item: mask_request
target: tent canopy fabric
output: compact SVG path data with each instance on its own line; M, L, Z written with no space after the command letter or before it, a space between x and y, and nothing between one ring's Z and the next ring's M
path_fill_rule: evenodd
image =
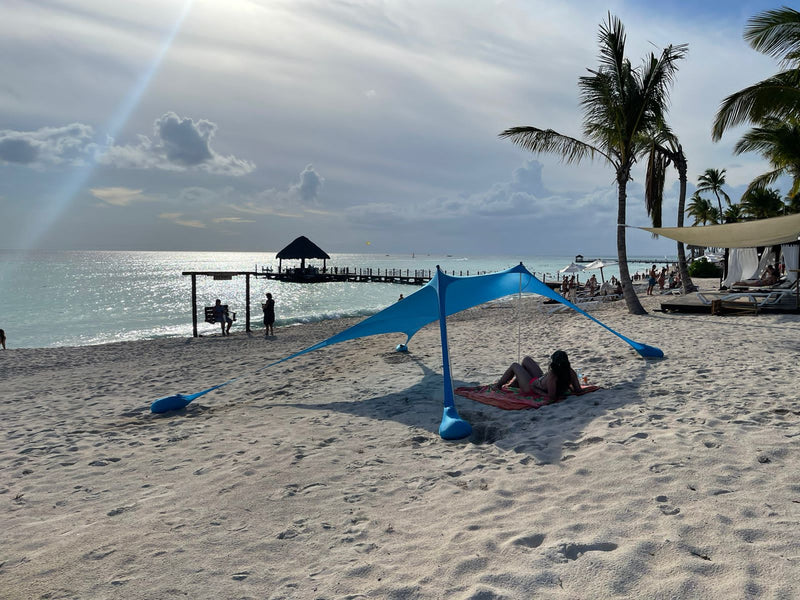
M727 248L742 248L774 245L793 242L797 242L800 235L800 214L793 214L784 216L745 222L716 225L689 227L664 227L660 228L638 227L648 232L691 245L696 246Z
M532 293L547 297L566 305L587 317L623 340L644 357L664 357L660 349L634 341L620 334L564 298L539 280L521 264L501 272L483 275L460 277L446 275L437 267L436 275L421 289L372 316L327 339L259 369L259 371L315 350L348 340L374 335L392 333L404 333L408 343L415 333L428 324L439 321L441 335L444 384L444 412L439 432L444 439L460 439L470 434L471 430L469 424L459 418L455 409L446 328L446 317L477 305L513 294Z
M613 333L625 341L641 354L644 346L621 335L575 305L543 283L521 264L505 271L483 275L459 277L447 275L437 270L436 276L419 290L374 315L327 339L264 367L269 367L318 349L351 339L389 333L404 333L407 337L406 344L424 326L439 320L438 291L443 281L448 282L444 316L448 316L489 301L519 293L531 293L541 295L565 304ZM658 353L654 356L663 356L660 350L656 349Z
M300 236L294 240L279 252L277 253L276 258L284 260L289 259L330 259L330 256L305 236Z

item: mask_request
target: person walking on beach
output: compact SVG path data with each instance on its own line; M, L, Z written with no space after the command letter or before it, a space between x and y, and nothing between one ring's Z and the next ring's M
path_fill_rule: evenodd
M0 329L0 347L1 345L4 351L6 348L6 337L5 333L3 329Z
M273 326L275 320L274 303L271 293L266 293L266 302L262 304L263 314L264 312L265 337L274 336L274 330Z
M656 264L653 264L649 272L648 277L648 285L646 295L653 295L654 288L657 282Z
M228 313L227 306L223 306L220 299L216 299L213 313L215 322L221 322L222 336L230 335L230 329L233 322Z

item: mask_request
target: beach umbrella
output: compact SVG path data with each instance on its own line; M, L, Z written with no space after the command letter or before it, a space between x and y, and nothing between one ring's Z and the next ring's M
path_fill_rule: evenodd
M613 262L605 262L601 259L597 259L584 267L584 269L588 270L599 269L601 273L601 282L603 283L605 282L603 272L603 268L607 266L615 266L619 263Z
M584 270L586 268L573 262L567 266L559 270L559 274L568 273L576 273Z
M559 274L570 273L578 273L584 270L584 267L573 262L567 266L563 268L558 271ZM580 283L578 279L578 284Z

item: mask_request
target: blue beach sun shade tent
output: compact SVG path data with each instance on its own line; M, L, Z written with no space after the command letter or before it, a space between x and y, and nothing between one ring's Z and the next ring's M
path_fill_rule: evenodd
M663 357L663 352L658 348L634 341L620 334L560 295L539 280L521 264L501 272L483 275L458 277L446 275L438 267L435 276L423 288L365 320L323 341L259 369L259 371L304 354L344 341L367 336L390 333L403 333L407 335L406 346L417 331L426 325L438 321L440 329L443 361L444 399L443 415L439 430L441 437L445 439L459 439L469 436L472 430L470 424L459 417L455 407L448 346L446 317L477 305L513 294L530 293L541 295L566 305L587 317L626 342L643 357Z

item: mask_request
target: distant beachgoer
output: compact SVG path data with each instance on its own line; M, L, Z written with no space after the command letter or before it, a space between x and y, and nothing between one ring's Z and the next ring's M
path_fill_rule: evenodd
M404 299L404 297L402 293L399 295L398 302Z
M659 275L658 274L657 282L661 291L663 291L666 280L666 274L667 268L663 267Z
M572 369L566 352L559 350L551 356L548 371L544 372L536 361L527 355L520 363L512 363L497 383L493 385L493 389L498 389L505 385L514 385L524 393L535 393L548 397L549 402L554 402L565 395L566 391L571 388L575 393L580 393L582 389L576 372Z
M756 287L765 286L770 286L776 284L778 280L777 272L773 265L768 265L763 275L758 280L745 280L734 283L733 286L752 286Z
M1 345L4 351L6 348L6 337L5 333L3 329L0 329L0 347Z
M591 296L594 296L596 292L598 287L598 283L594 274L587 280L587 281L584 287L585 291L589 292Z
M653 291L657 281L656 266L657 265L653 264L648 274L648 285L646 295L653 295Z
M275 321L274 302L271 293L266 293L266 302L262 304L263 314L264 312L265 338L275 334L273 326Z
M216 299L213 313L215 322L220 322L223 336L230 335L230 329L233 322L229 315L227 307L222 305L220 299Z
M575 275L570 276L568 298L573 304L576 303L577 297L577 288L576 284Z

